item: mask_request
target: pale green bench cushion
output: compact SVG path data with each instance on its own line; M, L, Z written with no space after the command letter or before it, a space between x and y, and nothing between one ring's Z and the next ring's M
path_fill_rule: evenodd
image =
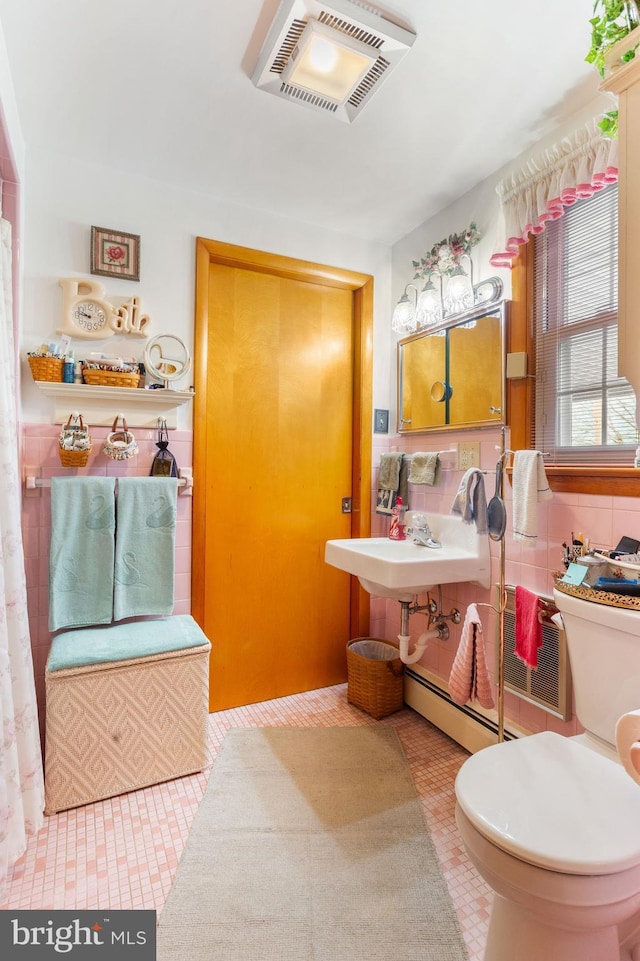
M90 665L145 657L204 645L210 643L191 615L176 615L162 618L66 631L53 638L46 670L50 672Z

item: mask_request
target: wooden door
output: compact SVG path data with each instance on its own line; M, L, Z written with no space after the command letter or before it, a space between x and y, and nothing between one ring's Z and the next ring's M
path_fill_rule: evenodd
M218 710L338 683L346 679L345 645L349 638L367 630L367 603L347 575L323 563L325 540L369 533L370 489L370 363L362 363L369 349L371 316L371 278L210 241L198 241L194 455L193 588L193 613L211 641L210 709ZM352 496L356 513L342 511L342 498Z

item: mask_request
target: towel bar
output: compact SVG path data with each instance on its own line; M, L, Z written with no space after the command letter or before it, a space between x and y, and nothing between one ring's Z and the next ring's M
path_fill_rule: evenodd
M25 470L24 481L26 490L33 490L51 487L51 478L44 478L32 473L33 468L28 468ZM191 469L182 469L182 475L178 480L178 488L180 493L184 495L191 495L193 488L193 477L191 473Z

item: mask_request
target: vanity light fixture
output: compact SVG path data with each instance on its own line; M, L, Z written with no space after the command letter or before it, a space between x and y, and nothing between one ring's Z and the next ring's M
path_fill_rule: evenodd
M456 265L448 277L444 307L447 314L457 314L474 307L473 272L471 258L467 255L461 255ZM461 264L462 256L466 257L469 262L469 269L468 274Z
M395 307L392 319L392 329L398 333L409 333L415 331L417 327L416 311L418 298L418 291L414 284L410 283L405 286L403 294ZM411 288L415 294L412 303L407 292Z
M335 116L349 123L360 113L382 81L386 79L414 42L415 34L393 17L357 0L331 0L327 4L316 0L282 0L262 48L252 79L254 85L274 95Z
M496 277L477 285L473 284L473 264L469 250L480 241L480 235L473 221L466 230L458 234L453 234L436 244L418 261L413 261L414 279L425 278L425 283L421 293L417 292L413 309L407 294L408 284L394 311L391 328L396 332L409 333L425 328L438 325L481 304L495 301L498 286L501 294L502 284ZM475 321L470 320L468 327L475 325ZM438 282L438 288L434 283L434 277Z
M442 284L442 278L438 275L432 274L427 280L418 298L416 312L416 325L418 329L424 327L439 324L443 319ZM433 284L432 276L437 276L439 283L438 288Z

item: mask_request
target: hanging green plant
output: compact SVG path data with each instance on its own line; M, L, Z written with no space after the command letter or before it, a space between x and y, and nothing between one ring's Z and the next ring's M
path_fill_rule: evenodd
M590 20L592 30L591 47L585 59L589 63L596 67L602 77L604 77L607 54L614 45L622 40L634 29L640 25L640 18L636 0L595 0L593 11L595 16ZM637 46L622 56L622 61L627 62L634 58Z
M593 11L594 15L590 21L592 30L591 37L591 46L585 60L597 69L601 77L604 77L607 57L612 47L621 41L633 30L640 25L640 17L637 0L595 0ZM616 139L618 135L618 111L614 110L606 113L598 125L603 135L610 139ZM624 63L634 59L638 48L639 44L623 54L620 59Z

